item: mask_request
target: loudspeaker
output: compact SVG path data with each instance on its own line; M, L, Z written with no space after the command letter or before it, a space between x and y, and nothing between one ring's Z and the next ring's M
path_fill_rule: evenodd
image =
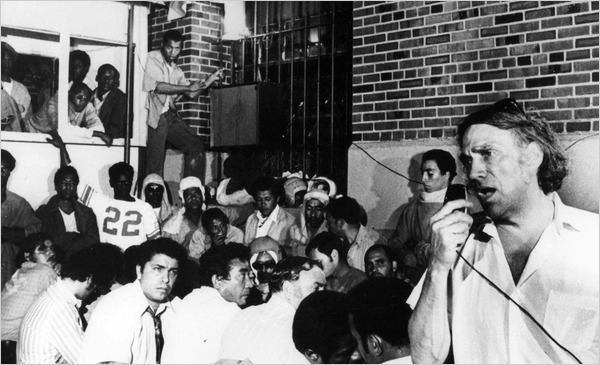
M275 83L259 83L255 84L228 86L218 89L211 89L210 93L211 103L211 147L259 146L266 147L277 147L281 145L283 128L285 121L283 117L283 86Z

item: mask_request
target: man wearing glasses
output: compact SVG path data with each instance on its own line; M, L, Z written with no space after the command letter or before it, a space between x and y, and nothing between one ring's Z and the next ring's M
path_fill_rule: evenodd
M452 354L456 363L550 363L597 362L599 353L599 246L598 215L564 205L556 192L567 174L567 157L559 147L555 135L548 124L533 114L524 113L514 99L507 99L468 116L458 128L458 140L461 150L461 160L466 169L470 187L481 202L486 218L472 217L456 209L472 206L465 199L448 202L431 220L433 253L427 273L422 281L422 291L409 325L412 360L416 363L442 362Z

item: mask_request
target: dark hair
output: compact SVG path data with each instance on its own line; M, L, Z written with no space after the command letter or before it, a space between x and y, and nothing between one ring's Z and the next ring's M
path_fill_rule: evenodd
M100 75L106 71L108 71L109 70L114 72L116 76L117 79L120 79L120 74L119 72L113 65L109 64L103 64L98 68L97 75Z
M270 191L276 199L281 196L280 191L274 178L267 176L261 176L253 181L250 186L250 193L254 198L256 195L259 191Z
M361 212L361 208L358 202L354 199L350 197L345 196L333 200L328 204L327 209L327 213L331 215L335 220L342 219L349 225L360 225Z
M225 279L229 279L233 261L236 259L247 263L250 259L250 252L249 248L242 244L238 243L229 243L225 245L215 247L204 254L200 259L200 285L205 286L213 287L212 279L213 275Z
M349 310L353 317L354 326L365 343L368 335L376 334L395 347L400 347L409 344L408 329L408 322L413 310L405 303L412 290L410 285L397 278L374 278L359 284L349 292Z
M393 250L392 248L387 245L382 244L378 243L380 244L375 244L368 248L364 256L365 263L366 265L366 260L368 255L372 252L378 250L383 250L385 254L390 262L396 261L398 264L398 258L396 254Z
M54 176L54 182L55 186L59 184L62 179L67 175L72 174L75 178L78 184L80 182L77 170L74 167L70 166L61 166L57 171Z
M76 81L73 81L71 88L69 90L68 94L71 95L75 95L80 92L82 91L86 91L88 93L87 94L91 95L92 91L85 83Z
M222 220L226 225L229 224L229 220L227 216L221 209L217 208L210 208L203 212L201 219L201 224L208 234L210 224L213 220L218 219Z
M163 35L163 45L167 43L170 40L176 42L182 42L183 40L183 35L177 30L173 29L168 31Z
M464 119L463 123L458 126L458 143L462 148L464 136L469 127L479 124L484 124L505 130L511 130L521 145L534 142L539 145L543 153L543 160L537 172L538 184L545 194L556 191L561 187L563 179L568 175L568 158L558 144L556 134L545 120L539 116L532 113L524 113L514 99L504 99L480 111L471 114Z
M132 166L124 162L119 162L114 164L110 167L108 172L110 180L115 180L117 179L119 175L124 174L126 175L127 179L132 181L133 179L134 174L134 170Z
M348 319L348 299L346 295L338 292L325 290L312 293L302 300L294 316L292 331L292 337L296 348L299 352L304 354L306 350L310 349L320 355L324 363L329 363L331 357L334 352L339 349L344 342L351 341L356 343L351 334Z
M4 149L1 149L1 158L2 162L6 162L4 167L6 168L11 172L15 169L16 161L14 157L13 157L11 153Z
M73 253L62 267L61 273L61 277L82 282L91 277L91 281L98 286L98 290L105 291L112 285L121 264L122 257L122 253L120 248L114 245L106 243L99 243L92 246L87 247Z
M161 237L156 239L146 241L140 245L137 255L137 264L143 269L146 263L152 260L153 257L158 254L163 254L178 261L179 266L183 266L187 256L187 252L184 247L173 240L165 237Z
M75 59L79 59L86 67L90 67L91 63L91 60L89 56L85 51L79 50L75 50L70 52L69 57L69 64L72 64Z
M37 248L44 246L44 241L48 240L54 243L53 238L49 234L45 233L34 233L29 235L28 235L22 243L16 257L15 264L16 262L16 267L21 267L22 265L27 259L25 258L26 254L32 255Z
M281 292L283 288L283 283L286 281L295 281L299 279L299 275L301 271L310 271L314 266L321 267L321 265L317 262L304 257L292 256L279 261L275 266L269 282L269 288L271 293Z
M118 272L116 276L116 280L119 284L124 285L133 282L137 279L136 267L140 250L140 245L134 245L127 248L123 253L121 265Z
M345 240L330 232L325 231L319 233L311 239L305 249L305 254L308 256L311 250L316 249L321 253L331 258L331 254L333 250L336 250L338 253L340 261L347 262L348 244Z
M447 151L439 149L435 149L427 151L423 154L422 161L423 162L431 160L435 161L441 173L444 175L448 172L450 173L449 183L457 175L456 168L456 163L454 158L451 153Z

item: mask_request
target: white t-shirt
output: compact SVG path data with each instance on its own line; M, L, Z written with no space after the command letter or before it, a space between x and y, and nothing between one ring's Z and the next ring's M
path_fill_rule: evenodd
M78 232L76 223L74 211L70 214L67 214L64 212L59 208L59 210L63 219L64 224L66 233L67 232L73 232L80 233Z
M104 195L96 191L88 185L80 184L78 190L79 196L82 203L93 210L97 218L100 237L100 242L104 242L113 244L124 250L131 246L140 244L149 239L158 237L160 232L158 221L152 207L147 203L136 198L133 202L118 200Z

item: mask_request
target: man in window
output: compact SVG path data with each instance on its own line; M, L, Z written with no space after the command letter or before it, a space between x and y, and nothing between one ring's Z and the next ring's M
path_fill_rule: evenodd
M149 52L144 72L143 91L148 93L146 104L148 111L148 133L146 157L147 164L146 173L156 173L162 176L163 172L165 153L165 142L169 141L182 151L185 156L184 176L204 177L204 150L202 142L195 132L178 114L175 103L183 95L194 100L201 92L209 87L222 74L220 69L206 81L195 81L190 83L177 63L183 44L183 36L178 30L169 30L164 35L161 49Z
M125 138L126 134L127 112L127 96L119 89L120 75L117 69L110 64L103 64L98 70L96 81L98 85L92 96L92 102L103 125L106 133L113 138Z
M10 77L13 69L17 61L18 55L12 46L5 42L1 42L2 64L0 70L2 89L6 91L13 99L17 105L20 113L17 119L25 121L29 119L32 115L31 98L27 89L24 85ZM26 131L24 130L16 130L19 131Z

